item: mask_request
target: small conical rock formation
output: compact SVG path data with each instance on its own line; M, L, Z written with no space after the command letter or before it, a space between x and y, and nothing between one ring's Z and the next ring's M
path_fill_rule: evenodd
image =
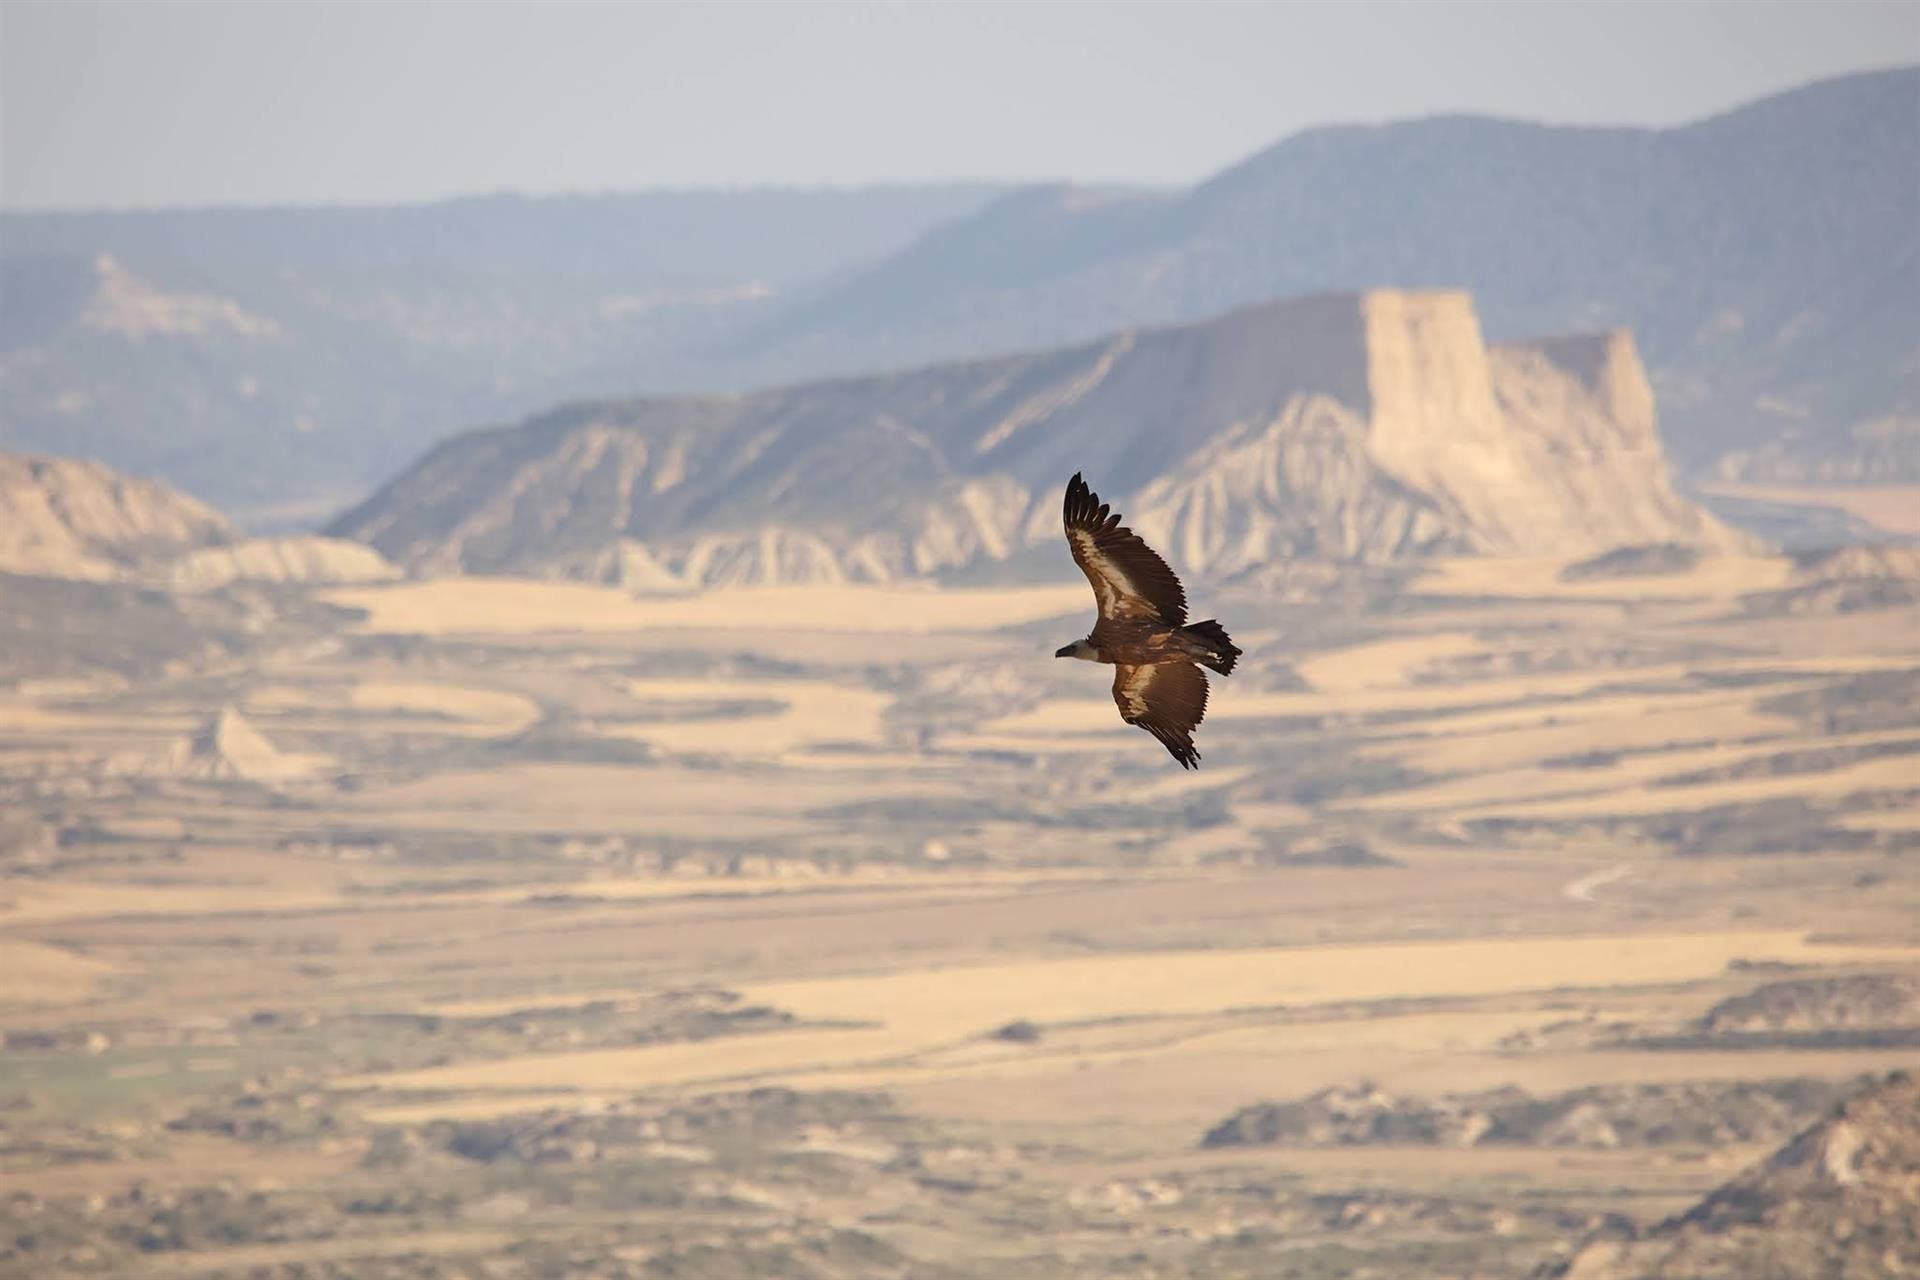
M179 739L160 752L124 762L121 771L144 775L210 781L282 782L308 777L312 769L308 759L280 752L229 703L196 732Z

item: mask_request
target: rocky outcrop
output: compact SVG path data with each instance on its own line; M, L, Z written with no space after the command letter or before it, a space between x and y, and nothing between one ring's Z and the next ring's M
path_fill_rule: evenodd
M1329 1088L1294 1102L1257 1104L1241 1109L1206 1133L1202 1147L1273 1146L1425 1145L1472 1146L1486 1135L1493 1123L1483 1106L1451 1098L1433 1102L1419 1098L1401 1098L1366 1082L1351 1088Z
M1469 287L1502 335L1609 326L1629 326L1646 344L1680 464L1751 482L1911 482L1920 476L1920 370L1912 355L1920 321L1920 263L1911 229L1919 220L1920 68L1906 67L1811 85L1671 130L1568 128L1461 116L1305 130L1187 190L1105 194L1065 185L1017 192L926 236L901 253L793 303L761 327L759 358L841 370L1084 339L1110 324L1178 323L1263 298L1384 281Z
M1743 601L1748 612L1763 615L1838 615L1885 609L1898 609L1920 604L1920 548L1894 545L1858 545L1799 555L1795 560L1792 585L1777 591L1753 594Z
M213 590L233 582L345 584L384 581L399 577L399 570L374 549L356 542L313 536L247 539L224 546L203 548L180 557L158 571L156 579L172 589L191 592Z
M1795 557L1794 569L1796 580L1807 582L1853 580L1920 579L1920 547L1899 545L1854 545L1803 554Z
M1702 1018L1702 1030L1717 1034L1789 1031L1816 1031L1920 1027L1920 978L1906 974L1859 974L1832 978L1798 979L1765 984L1755 990L1720 1001Z
M1262 429L1238 428L1142 494L1137 525L1180 549L1188 566L1234 573L1281 556L1319 555L1374 562L1425 552L1467 551L1570 556L1659 538L1696 548L1731 549L1741 541L1671 490L1654 419L1651 393L1629 335L1617 333L1507 347L1486 347L1469 300L1462 294L1373 293L1357 299L1363 396L1300 395Z
M189 293L170 293L135 275L110 254L100 254L93 263L97 286L78 318L82 327L138 340L150 337L198 337L216 333L246 339L279 338L281 330L274 321L251 313L232 299Z
M1781 1280L1826 1276L1876 1280L1920 1273L1920 1077L1898 1073L1853 1095L1765 1161L1722 1186L1690 1210L1653 1228L1638 1239L1590 1241L1553 1273L1571 1280L1639 1280L1683 1276L1704 1280Z
M1291 1102L1254 1104L1233 1114L1203 1136L1203 1147L1262 1146L1322 1147L1368 1145L1439 1146L1519 1145L1600 1149L1674 1145L1723 1146L1729 1143L1779 1142L1842 1096L1848 1086L1837 1081L1787 1080L1592 1086L1542 1098L1511 1088L1429 1098L1395 1094L1371 1084L1328 1089Z
M1568 565L1559 573L1560 580L1568 583L1627 580L1683 574L1695 568L1701 558L1697 548L1668 543L1643 546L1628 546Z
M315 770L314 759L281 752L230 704L208 719L197 732L183 736L156 753L123 757L110 763L110 771L126 775L210 782L243 782L277 784L311 777Z
M232 537L231 527L219 513L159 483L124 475L96 462L0 453L0 573L93 580L112 580L190 550L223 544Z
M1120 335L1086 347L726 398L664 399L575 406L512 428L471 434L446 443L333 527L420 572L537 573L664 590L743 582L884 581L1009 561L1058 539L1058 488L1079 469L1185 572L1223 576L1292 556L1376 563L1443 551L1585 556L1622 544L1662 542L1712 550L1741 546L1739 539L1668 488L1646 377L1624 333L1489 349L1465 294L1380 292L1304 298L1242 310L1201 325Z
M269 583L355 583L391 580L401 572L373 548L346 540L312 536L242 539L222 514L158 482L124 475L98 462L0 453L0 573L88 581L115 581L190 593L213 591L237 581ZM173 323L157 313L141 323Z

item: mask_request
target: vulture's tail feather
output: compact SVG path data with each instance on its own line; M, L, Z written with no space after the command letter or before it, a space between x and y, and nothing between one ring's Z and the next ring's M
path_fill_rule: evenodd
M1215 619L1187 625L1183 630L1186 637L1197 642L1205 651L1194 656L1201 664L1222 675L1230 675L1238 657L1244 652L1234 645L1224 627Z

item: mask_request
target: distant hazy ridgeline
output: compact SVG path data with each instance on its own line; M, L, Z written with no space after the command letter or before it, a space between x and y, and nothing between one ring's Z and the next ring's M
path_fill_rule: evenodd
M1291 137L1187 191L1123 196L1066 186L1013 193L759 328L749 348L755 360L795 369L846 368L1087 338L1115 324L1189 321L1232 306L1312 291L1392 287L1470 289L1494 338L1609 327L1631 328L1647 354L1677 461L1763 479L1920 480L1920 376L1912 359L1920 315L1920 68L1824 81L1676 129L1561 127L1466 117L1316 129Z
M1753 483L1910 483L1920 479L1920 374L1912 358L1920 315L1920 70L1838 78L1675 129L1567 128L1463 117L1307 131L1185 191L962 187L467 200L409 209L220 211L0 217L0 447L89 455L178 485L254 525L315 523L366 493L438 438L583 398L730 391L1088 342L1122 328L1192 322L1235 307L1321 290L1468 289L1493 339L1620 328L1634 332L1657 391L1674 460L1683 472Z
M700 383L686 353L732 322L905 245L928 227L973 210L994 188L932 185L854 190L654 193L533 199L504 195L388 209L239 209L0 216L0 448L97 456L121 468L157 475L256 524L312 524L384 478L440 435L585 394Z

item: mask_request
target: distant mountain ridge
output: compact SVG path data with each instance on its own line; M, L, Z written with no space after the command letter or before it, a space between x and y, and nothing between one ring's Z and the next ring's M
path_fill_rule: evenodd
M414 571L530 574L610 581L647 589L687 589L723 583L894 580L1015 559L1058 538L1059 486L1080 469L1185 571L1222 576L1298 555L1374 562L1449 550L1574 555L1628 543L1668 542L1726 548L1740 540L1669 489L1646 380L1627 334L1607 334L1488 349L1465 294L1381 292L1311 297L1246 309L1200 325L1120 333L1088 346L735 396L622 401L576 405L514 426L451 439L334 525L333 534L368 542Z
M976 206L1001 188L960 184L865 189L639 193L542 198L478 197L403 208L236 209L0 215L0 448L85 455L180 486L254 526L312 527L447 433L590 394L630 393L641 387L710 385L688 351L785 297L802 294Z
M1301 132L1186 191L1117 197L1064 186L1016 192L937 230L884 262L764 322L744 346L753 361L792 370L854 369L1081 340L1116 323L1176 324L1263 299L1322 290L1459 287L1471 291L1496 336L1628 327L1646 350L1676 456L1684 467L1755 479L1920 480L1920 75L1915 67L1821 82L1673 129L1559 127L1463 116Z
M1818 83L1675 129L1574 128L1456 117L1304 131L1186 191L1120 191L1072 186L677 193L530 200L497 196L408 209L208 211L0 216L0 448L79 453L186 488L255 527L307 527L357 498L441 437L584 398L735 390L1083 343L1119 328L1186 323L1279 296L1388 287L1471 291L1494 338L1626 328L1635 333L1661 402L1674 459L1683 472L1757 481L1920 481L1920 69L1898 69Z

